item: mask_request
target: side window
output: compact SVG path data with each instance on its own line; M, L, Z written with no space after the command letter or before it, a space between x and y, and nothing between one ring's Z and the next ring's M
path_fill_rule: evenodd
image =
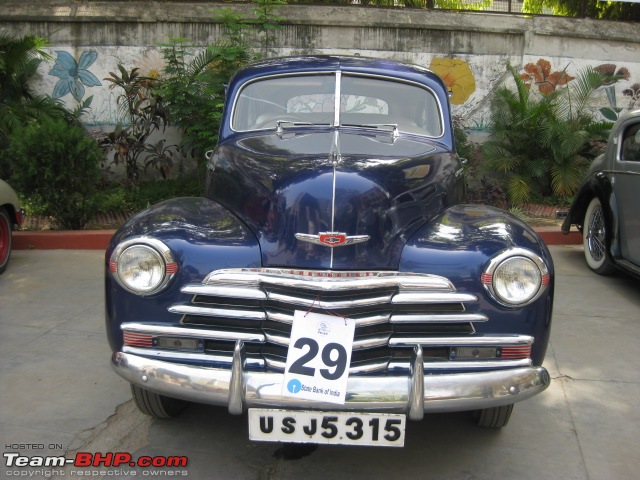
M620 157L622 161L640 162L640 123L630 126L624 133L623 136L621 153Z

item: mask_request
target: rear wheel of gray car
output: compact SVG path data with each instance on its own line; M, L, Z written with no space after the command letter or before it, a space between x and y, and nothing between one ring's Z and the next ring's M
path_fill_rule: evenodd
M513 408L513 404L504 406L494 407L480 410L476 412L476 418L478 426L486 428L502 428L508 424Z
M159 419L164 419L174 417L178 415L183 410L186 405L185 401L180 400L160 395L141 388L135 385L131 385L132 395L138 409L143 413Z
M12 242L11 221L8 213L5 208L0 208L0 274L4 272L8 265L11 253Z
M610 235L607 229L603 208L599 198L594 197L589 204L585 215L583 227L583 241L585 257L586 262L590 269L599 274L605 275L613 272L614 268L608 252L608 247L610 239Z

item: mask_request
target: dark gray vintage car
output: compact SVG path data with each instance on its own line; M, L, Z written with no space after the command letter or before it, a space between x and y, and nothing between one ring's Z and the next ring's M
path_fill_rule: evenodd
M596 159L591 166L584 182L573 200L569 213L562 227L563 233L568 233L572 224L576 225L583 235L585 258L589 268L600 274L608 274L618 267L638 276L640 275L640 215L638 211L638 200L640 200L640 109L630 112L619 119L612 129L605 153Z
M218 145L209 153L207 181L203 198L178 198L158 204L136 215L115 234L106 254L106 321L114 371L131 383L133 396L140 410L155 417L173 417L187 401L226 406L232 415L247 413L249 436L252 440L390 446L403 446L406 420L418 421L431 412L472 411L480 426L498 428L507 424L514 404L543 391L551 382L543 363L550 331L554 285L553 261L545 245L530 227L508 213L491 207L464 204L465 186L462 161L456 153L447 88L439 77L425 68L389 61L357 57L311 56L267 60L242 69L229 81Z

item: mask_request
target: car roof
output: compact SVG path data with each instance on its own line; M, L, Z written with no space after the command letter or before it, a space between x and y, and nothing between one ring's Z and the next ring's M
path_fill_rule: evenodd
M447 90L439 77L429 69L420 66L393 60L359 56L321 55L303 56L279 57L258 61L242 68L233 76L231 83L241 83L264 76L281 74L310 73L336 71L340 70L345 72L378 75L383 74L402 79L416 82L433 87L435 83Z

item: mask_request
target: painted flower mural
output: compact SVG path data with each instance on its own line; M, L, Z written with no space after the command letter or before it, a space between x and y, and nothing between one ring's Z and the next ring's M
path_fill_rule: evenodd
M532 84L536 85L539 91L543 95L547 95L556 90L556 87L566 84L575 79L564 71L551 72L551 63L544 59L539 59L535 64L531 63L527 64L524 68L524 73L520 75L522 79L529 88Z
M160 78L162 72L165 68L166 65L161 53L158 49L150 48L145 51L140 60L140 72L143 76L155 79Z
M441 58L437 57L432 59L431 63L429 68L438 75L440 76L452 93L451 98L451 103L455 105L461 105L465 103L471 95L475 92L476 88L475 78L469 64L463 60L451 58Z
M609 107L605 107L600 109L601 114L609 121L616 121L623 109L617 106L617 98L615 85L621 80L629 80L630 76L630 72L627 68L623 67L618 68L615 64L602 64L595 67L594 70L602 75L602 87L607 97L609 103Z
M612 64L600 64L593 69L603 75L604 79L603 80L603 85L612 85L616 83L620 80L628 80L630 76L630 71L626 68L622 67L616 70L616 65Z
M102 85L98 78L87 69L96 61L98 54L94 51L86 51L81 54L79 61L76 61L74 57L65 51L56 51L57 57L54 65L48 74L60 78L56 84L52 94L53 98L61 98L70 93L79 103L85 95L85 86L90 87Z
M630 103L628 108L631 109L635 107L636 105L640 105L640 83L635 83L629 88L622 91L623 96L630 98Z

